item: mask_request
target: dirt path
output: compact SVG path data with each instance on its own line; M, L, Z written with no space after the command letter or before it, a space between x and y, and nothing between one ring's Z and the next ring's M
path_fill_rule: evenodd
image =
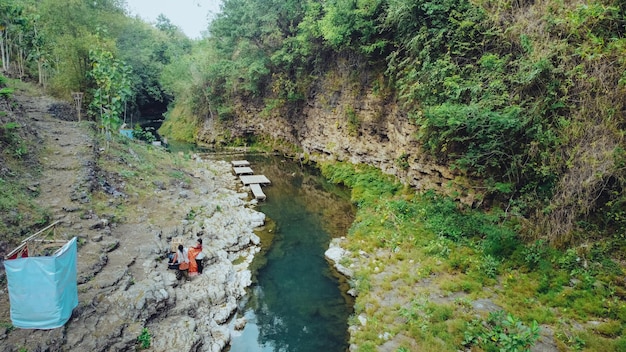
M92 136L89 124L70 121L52 116L48 112L52 105L58 102L48 97L29 97L20 96L15 97L25 109L35 128L43 139L44 151L41 160L42 171L38 181L39 195L36 200L40 207L49 209L52 221L60 221L58 232L72 236L77 235L85 239L97 239L101 237L97 229L93 228L98 221L90 208L89 199L90 193L96 186L94 182L97 147ZM81 248L81 257L79 273L87 273L96 263L100 262L101 245L91 241L84 241L86 245ZM93 270L92 272L84 275L94 275Z
M37 188L39 195L35 200L40 207L48 209L51 222L59 221L55 234L61 239L67 239L78 235L81 245L79 253L78 269L79 283L83 283L95 277L106 265L108 258L103 253L103 247L114 245L114 240L102 241L103 236L112 235L97 224L103 221L96 218L89 202L90 192L95 186L94 181L97 151L90 125L66 120L71 118L67 116L54 117L48 113L52 105L59 103L50 97L38 97L16 96L16 101L22 105L32 129L37 131L43 141L41 163L41 173L37 180L33 180L33 186ZM18 329L10 333L4 342L5 350L10 350L16 346L24 346L31 345L34 336L42 333ZM0 320L10 322L8 297L4 294L0 300ZM64 338L62 331L56 329L45 332L41 339L63 342ZM84 301L94 299L85 289L80 299Z

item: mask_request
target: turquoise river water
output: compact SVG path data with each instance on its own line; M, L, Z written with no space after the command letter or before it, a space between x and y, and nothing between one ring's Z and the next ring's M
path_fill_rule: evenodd
M256 174L265 174L272 182L272 186L262 187L267 196L267 201L261 203L258 209L274 222L276 226L271 237L271 244L255 263L258 267L248 299L240 308L237 318L245 316L247 323L243 331L233 331L230 352L276 351L287 352L333 352L346 351L348 347L347 338L348 317L352 312L352 302L346 294L332 268L323 256L332 237L345 235L354 218L354 209L349 200L349 195L346 190L328 183L314 171L278 157L246 156Z

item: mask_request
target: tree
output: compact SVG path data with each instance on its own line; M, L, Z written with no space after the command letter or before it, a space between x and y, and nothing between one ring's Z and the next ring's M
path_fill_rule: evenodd
M168 34L172 34L177 32L181 30L175 25L171 22L171 20L161 13L157 16L155 27L161 31L166 33Z
M100 119L102 132L108 135L113 130L119 126L126 102L132 97L131 83L130 79L131 71L130 67L123 62L114 58L112 52L102 49L92 49L89 54L91 65L91 69L88 76L94 80L96 87L93 91L93 99L90 105L90 113Z
M11 0L5 0L0 6L0 58L2 61L2 71L7 73L10 69L11 56L10 56L12 43L14 42L16 38L22 35L21 30L21 26L24 24L25 20L22 15L23 7L18 3Z

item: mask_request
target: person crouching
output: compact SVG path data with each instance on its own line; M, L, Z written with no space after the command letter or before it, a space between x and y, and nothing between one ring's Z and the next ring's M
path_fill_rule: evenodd
M177 279L181 279L184 274L186 274L189 268L189 264L188 251L184 248L182 244L178 246L178 248L172 260L172 264L178 266L176 275Z

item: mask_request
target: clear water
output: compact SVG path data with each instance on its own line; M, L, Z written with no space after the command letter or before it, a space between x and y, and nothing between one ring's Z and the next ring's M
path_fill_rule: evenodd
M352 302L341 288L339 280L323 256L332 237L346 235L355 214L346 191L324 181L321 177L295 163L278 158L247 156L256 174L264 174L272 181L272 185L262 188L268 199L258 208L277 224L271 246L261 260L263 264L258 270L255 283L251 289L249 300L238 315L244 315L248 321L243 331L233 333L230 351L237 352L272 351L317 352L346 351L348 347L347 338L347 320L352 311Z

